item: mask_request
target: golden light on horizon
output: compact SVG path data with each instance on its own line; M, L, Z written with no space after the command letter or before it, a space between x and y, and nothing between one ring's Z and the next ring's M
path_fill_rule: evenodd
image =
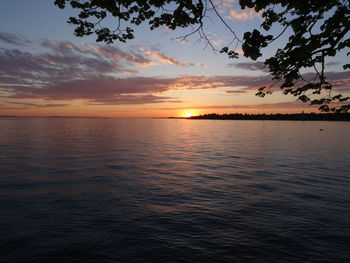
M191 112L186 112L184 115L185 118L188 118L193 116L194 114Z
M179 117L189 118L193 116L199 115L199 110L195 109L188 108L186 109L181 110L178 114Z

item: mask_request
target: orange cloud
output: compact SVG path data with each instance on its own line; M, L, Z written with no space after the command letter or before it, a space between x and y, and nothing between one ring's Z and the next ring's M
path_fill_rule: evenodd
M147 55L165 63L186 66L193 63L179 61L153 49L127 53L113 46L100 47L95 45L82 47L69 42L58 42L46 40L40 43L40 52L36 52L34 48L29 51L12 48L0 48L0 93L2 103L14 101L41 100L37 107L65 107L64 102L78 100L85 104L114 105L163 103L168 102L180 102L178 98L165 96L168 91L220 89L223 94L244 94L255 91L262 86L270 86L273 82L269 75L257 76L253 74L238 76L183 76L174 78L142 77L136 75L125 76L124 72L136 73L135 65L153 62ZM327 72L326 76L329 81L335 81L340 85L334 88L337 90L342 89L349 92L350 71L344 72ZM263 63L237 63L233 66L243 69L252 70L264 70ZM9 41L20 41L13 35L3 35ZM4 104L0 107L14 106L30 106L16 103L11 105ZM310 72L302 76L307 80L314 77ZM205 67L204 63L195 65Z
M241 11L240 6L238 0L217 0L213 3L215 3L216 7L221 14L227 14L224 18L230 19L243 20L241 21L250 20L261 17L260 12L258 13L253 9L255 8L246 8L245 10Z
M223 40L211 40L211 42L214 46L218 47L219 46L223 43Z
M234 9L231 9L229 13L229 15L225 16L225 18L230 19L242 20L243 21L247 20L251 20L255 18L260 18L260 11L258 14L254 9L250 9L244 10L241 12Z
M195 64L188 62L181 62L173 58L161 53L153 53L152 56L153 57L157 59L162 62L171 64L179 66L192 66Z
M140 51L147 55L152 57L152 58L157 60L162 63L166 63L183 67L194 66L206 67L206 65L205 64L197 63L196 64L189 62L184 62L178 61L178 60L163 53L158 52L153 50L149 50L143 49L142 48L138 50Z
M215 0L214 3L215 6L218 10L222 14L227 12L227 9L230 9L234 7L234 5L238 3L238 1L236 0Z

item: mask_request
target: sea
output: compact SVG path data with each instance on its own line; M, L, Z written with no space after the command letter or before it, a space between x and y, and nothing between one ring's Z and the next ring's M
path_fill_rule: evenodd
M350 262L350 122L300 121L197 120L185 119L121 119L87 118L9 118L0 118L0 262L103 262Z

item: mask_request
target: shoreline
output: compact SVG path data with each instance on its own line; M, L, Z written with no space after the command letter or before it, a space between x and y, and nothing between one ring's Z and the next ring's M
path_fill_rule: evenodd
M194 116L184 119L192 119L227 120L280 120L303 121L350 121L350 113L309 113L287 114L237 114L239 113L233 114L224 114L220 115L220 114L213 113L211 114L207 114L198 116Z

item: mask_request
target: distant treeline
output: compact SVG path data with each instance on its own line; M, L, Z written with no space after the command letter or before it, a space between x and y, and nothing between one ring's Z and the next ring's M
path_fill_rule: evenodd
M197 116L193 116L189 119L208 119L231 120L295 120L316 121L350 121L350 113L309 113L287 114L241 114L237 113L233 114L225 114L219 115L221 114L211 113L213 114L208 114Z

